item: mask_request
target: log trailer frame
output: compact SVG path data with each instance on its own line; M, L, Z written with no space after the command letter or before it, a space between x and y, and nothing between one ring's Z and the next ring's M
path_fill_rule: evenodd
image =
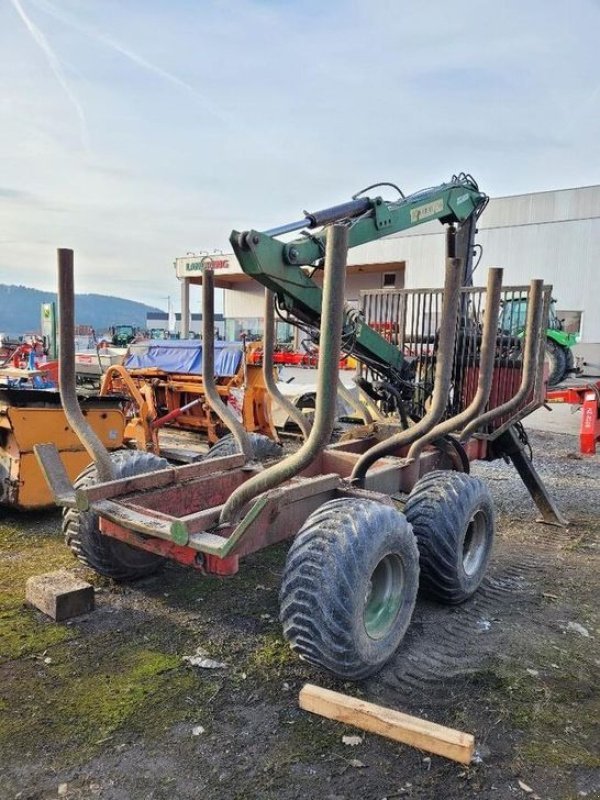
M364 198L263 234L252 231L231 236L243 269L266 285L265 365L274 343L274 291L278 305L318 334L320 352L315 422L300 449L267 465L260 462L260 449L221 400L213 379L214 285L212 270L205 271L203 299L204 380L208 404L231 431L239 452L175 468L148 452L111 458L76 417L69 377L69 351L61 346L61 389L66 414L94 461L73 485L66 476L52 445L39 444L35 450L58 504L63 506L65 538L80 559L102 574L123 580L151 574L169 558L204 572L223 575L236 573L241 557L284 539L294 538L287 557L280 594L280 613L284 634L298 655L347 679L360 679L379 670L395 652L410 622L419 586L447 604L466 601L477 589L485 575L494 537L494 506L484 481L469 475L469 461L503 456L516 464L546 522L557 524L564 522L525 453L516 425L524 412L542 404L545 393L541 329L551 289L535 279L526 290L529 308L523 343L506 342L496 329L503 271L490 268L486 288L471 287L473 240L477 215L486 199L466 177L391 204ZM409 358L343 305L348 246L435 217L448 225L445 277L434 339L423 343L434 352L422 380L419 359ZM397 405L398 416L378 419L366 436L329 445L335 414L340 351L351 348L354 355L384 380ZM59 296L62 340L72 332L73 251L59 250ZM285 245L276 237L306 225L326 225L322 232ZM291 260L324 268L323 290L305 282L306 275ZM509 394L494 394L506 358L513 359ZM419 419L413 412L425 384L432 386ZM475 293L482 313L478 320L469 312ZM412 290L415 302L432 291ZM419 340L417 324L409 338Z

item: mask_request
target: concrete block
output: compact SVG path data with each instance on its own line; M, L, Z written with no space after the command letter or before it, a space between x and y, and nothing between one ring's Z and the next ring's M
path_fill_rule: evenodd
M26 585L26 601L56 621L60 621L90 612L94 609L94 589L92 585L75 577L64 569L55 572L34 576L28 579Z

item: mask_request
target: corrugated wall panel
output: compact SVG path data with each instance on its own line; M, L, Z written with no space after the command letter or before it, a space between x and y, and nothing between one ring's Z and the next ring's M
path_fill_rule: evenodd
M501 229L482 230L477 239L485 248L481 266L490 265L505 267L505 283L524 283L535 277L542 278L554 287L553 295L557 300L558 308L583 311L582 342L600 343L600 314L598 310L598 299L600 295L600 218L573 222L523 226Z
M255 317L262 317L264 309L264 288L260 285L252 281L248 281L240 284L240 289L224 290L224 316L226 319Z
M585 187L492 199L481 218L481 228L504 226L511 226L568 220L586 219L592 217L600 217L600 186Z

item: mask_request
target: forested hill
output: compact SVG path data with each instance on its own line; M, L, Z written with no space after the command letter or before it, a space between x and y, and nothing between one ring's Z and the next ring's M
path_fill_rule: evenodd
M111 296L95 294L81 294L76 296L76 325L91 325L99 334L114 324L131 324L142 328L146 328L146 312L161 310L142 303ZM56 301L56 294L22 286L0 284L0 333L16 336L26 332L40 331L40 309L42 303Z

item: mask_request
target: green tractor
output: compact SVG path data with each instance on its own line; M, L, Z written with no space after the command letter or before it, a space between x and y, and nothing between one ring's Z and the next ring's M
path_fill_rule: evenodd
M548 377L548 386L555 386L565 379L570 373L576 372L575 360L572 348L579 340L579 335L564 331L563 321L556 316L555 309L556 299L551 299L548 322L546 330L546 359L549 368ZM501 312L499 324L500 329L514 335L522 336L524 330L527 307L527 300L519 298L504 301Z
M127 347L132 342L133 342L138 332L138 328L132 325L123 324L111 327L111 342L114 347Z

